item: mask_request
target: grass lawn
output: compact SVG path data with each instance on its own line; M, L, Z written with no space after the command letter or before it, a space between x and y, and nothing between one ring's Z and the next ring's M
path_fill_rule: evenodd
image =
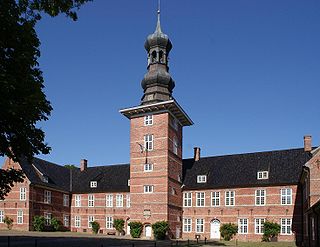
M240 242L240 240L237 244L237 246L235 241L216 241L207 243L206 246L201 240L201 243L197 244L194 242L190 243L189 247L200 247L219 246L224 247L222 246L227 246L250 247L296 247L296 244L293 242ZM174 245L174 244L171 246L181 246L186 247L189 245L186 243L181 243L180 241L179 245Z

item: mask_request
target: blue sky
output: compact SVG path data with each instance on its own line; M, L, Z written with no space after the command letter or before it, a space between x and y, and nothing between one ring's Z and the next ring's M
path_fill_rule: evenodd
M299 0L204 0L200 1L182 0L163 0L161 11L162 30L170 36L173 46L170 56L170 72L176 83L174 96L196 124L184 129L183 149L185 158L193 156L193 146L201 146L203 156L207 156L302 147L304 134L312 134L314 145L320 145L320 109L319 104L320 80L320 2L316 0L303 1ZM81 158L87 158L90 166L129 162L129 121L119 113L119 109L138 105L143 92L140 83L146 70L146 52L143 46L146 36L155 30L157 1L147 0L132 1L128 0L95 0L80 9L78 22L73 22L63 16L55 18L44 17L37 26L38 35L42 43L40 64L45 80L45 91L54 109L49 121L40 124L46 133L46 140L52 148L52 154L38 157L60 164L78 164Z

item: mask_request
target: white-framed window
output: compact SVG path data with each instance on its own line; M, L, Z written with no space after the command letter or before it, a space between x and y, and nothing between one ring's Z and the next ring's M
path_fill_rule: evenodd
M225 194L225 205L228 206L234 206L235 204L235 191L226 191Z
M94 216L90 215L92 216L88 216L88 228L92 228L92 222L94 222Z
M292 189L290 188L285 188L280 190L281 196L281 205L291 205L292 203Z
M44 193L44 203L51 204L51 191L45 190Z
M153 125L153 115L146 115L144 118L144 125L147 126Z
M64 225L65 227L69 227L69 215L64 215L63 220L64 218Z
M68 207L69 205L69 195L65 194L63 194L63 206L64 206Z
M75 207L81 207L81 195L75 195Z
M211 192L211 205L212 207L216 207L220 206L220 192Z
M88 207L94 207L94 195L93 194L89 194L88 197Z
M259 189L255 191L255 205L258 206L264 206L266 203L266 190L262 189Z
M130 194L127 194L126 197L126 207L129 208L130 208L131 204L131 199Z
M151 185L144 185L144 193L153 193L153 186Z
M45 212L44 215L45 220L45 224L46 226L50 226L51 225L51 221L52 215L53 214Z
M239 219L238 220L238 233L241 234L248 234L248 219L246 218L241 218Z
M81 217L78 215L76 215L75 218L75 226L76 228L80 228L81 226Z
M256 218L255 221L255 234L263 234L264 232L264 225L265 219L263 218Z
M205 192L196 192L196 207L204 207L205 205Z
M43 175L42 177L42 181L46 183L48 183L49 178L47 177L49 176Z
M123 207L123 195L121 194L117 194L116 197L116 207Z
M90 188L97 188L97 181L90 181Z
M20 201L25 201L26 199L26 187L20 187Z
M206 175L197 175L197 183L206 183L207 177Z
M204 219L196 219L196 233L203 233L204 231Z
M106 194L106 207L113 207L113 195L112 194L108 194L107 196Z
M178 153L178 144L179 146L177 138L175 136L173 139L173 153L177 155Z
M4 211L2 210L0 210L0 223L4 223Z
M191 207L192 205L192 192L185 192L183 193L184 207Z
M281 221L281 235L292 235L292 219L290 218L282 218Z
M18 210L17 213L17 224L23 224L23 211L22 210Z
M145 164L144 165L144 170L145 172L149 172L153 171L153 165L149 163Z
M144 146L145 150L150 151L154 150L153 149L153 135L151 134L147 134L149 135L145 135L144 138Z
M106 229L113 229L113 217L109 216L107 216L106 219Z
M264 179L268 179L269 175L269 172L267 171L258 171L257 174L257 179L260 180Z
M188 233L192 231L192 219L190 218L184 218L183 221L183 232Z
M128 179L127 184L129 187L131 185L131 181L132 180Z

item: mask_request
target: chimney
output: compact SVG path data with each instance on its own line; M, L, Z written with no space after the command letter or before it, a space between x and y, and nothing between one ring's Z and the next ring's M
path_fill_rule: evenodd
M80 171L84 171L87 170L87 160L85 159L81 159L80 164Z
M310 135L305 135L304 138L304 151L307 152L308 152L312 151L312 136Z
M194 160L196 161L200 160L200 147L194 147Z

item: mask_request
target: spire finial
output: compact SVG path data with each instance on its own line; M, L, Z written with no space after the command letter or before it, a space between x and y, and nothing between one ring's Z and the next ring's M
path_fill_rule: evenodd
M160 6L161 2L162 1L158 0L158 4L157 17L158 18L157 21L156 32L161 33L160 17Z

